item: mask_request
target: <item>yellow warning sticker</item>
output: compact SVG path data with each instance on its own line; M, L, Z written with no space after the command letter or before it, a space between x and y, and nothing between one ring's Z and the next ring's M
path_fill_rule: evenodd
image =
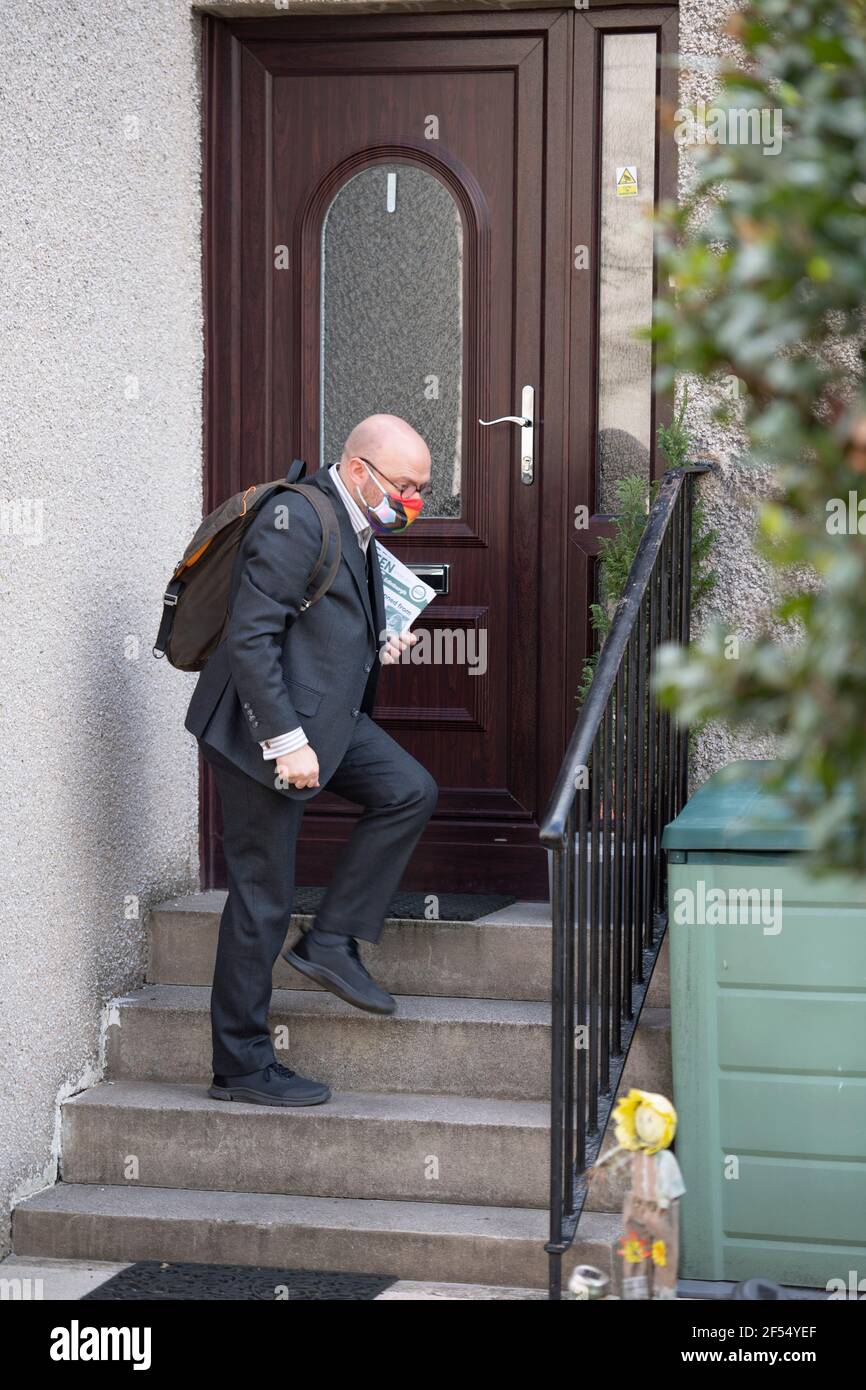
M620 197L636 196L638 191L637 172L637 166L624 166L616 168L616 195Z

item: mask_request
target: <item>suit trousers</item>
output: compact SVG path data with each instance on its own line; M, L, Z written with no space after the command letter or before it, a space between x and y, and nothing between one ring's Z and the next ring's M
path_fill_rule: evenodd
M307 799L295 799L257 782L244 773L210 759L221 803L228 895L221 919L211 1001L213 1072L222 1075L245 1075L261 1069L276 1060L268 1025L273 967L288 932L293 906L296 843ZM364 713L358 716L350 746L326 787L364 808L338 858L316 918L316 927L375 942L379 939L389 901L397 889L410 856L437 803L438 787L431 774Z

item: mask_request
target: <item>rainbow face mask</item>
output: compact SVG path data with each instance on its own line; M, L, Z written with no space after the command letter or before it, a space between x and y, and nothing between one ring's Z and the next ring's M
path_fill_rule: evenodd
M382 501L374 505L366 502L356 485L356 489L361 507L367 517L374 532L381 535L406 531L422 510L424 499L420 495L409 499L404 498L398 493L386 491L367 467L369 477L383 493Z

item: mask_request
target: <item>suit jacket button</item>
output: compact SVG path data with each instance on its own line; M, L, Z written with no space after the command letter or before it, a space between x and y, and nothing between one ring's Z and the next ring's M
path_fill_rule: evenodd
M351 711L351 717L355 718L359 717L360 711L358 708L353 708Z
M372 668L372 663L367 662L369 663L365 663L364 668L364 672L369 672Z

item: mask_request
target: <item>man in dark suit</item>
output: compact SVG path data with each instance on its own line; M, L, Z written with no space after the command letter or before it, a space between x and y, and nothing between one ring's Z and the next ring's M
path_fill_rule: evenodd
M387 905L436 803L438 788L430 774L371 719L380 665L398 660L415 635L386 638L382 580L373 536L406 531L429 493L430 455L425 442L404 420L381 414L361 422L350 435L339 463L319 470L304 485L322 490L334 505L341 538L341 562L327 594L307 608L303 605L325 533L314 509L299 493L279 492L264 503L244 536L235 567L228 631L200 674L185 721L212 767L222 807L228 898L221 918L211 1004L214 1079L208 1093L217 1098L280 1105L312 1105L329 1099L330 1088L277 1063L268 1027L273 965L286 936L293 902L295 849L305 802L324 786L364 808L336 865L313 927L284 955L296 969L356 1007L380 1014L393 1013L396 1001L370 977L359 957L356 939L378 941Z

